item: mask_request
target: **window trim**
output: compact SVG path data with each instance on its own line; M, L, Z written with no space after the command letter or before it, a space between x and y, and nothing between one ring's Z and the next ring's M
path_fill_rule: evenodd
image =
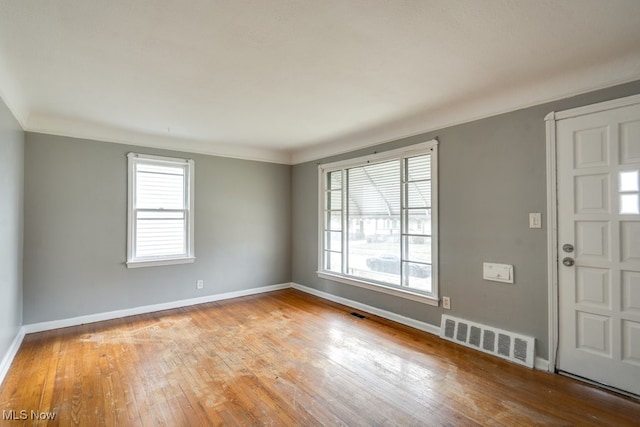
M194 243L194 195L195 193L194 184L195 162L191 159L177 158L130 152L127 155L128 160L127 205L127 259L126 264L127 268L133 268L191 263L195 262ZM187 230L186 237L187 238L186 247L187 252L185 256L173 257L168 256L139 258L135 258L135 213L134 204L135 182L136 178L135 173L135 164L145 162L172 165L186 165L186 190L185 192L187 212L185 217Z
M439 306L438 265L438 177L438 160L437 151L438 141L435 139L406 147L340 161L318 165L318 266L317 275L321 278L372 290L435 306ZM360 167L369 164L410 157L431 152L431 215L434 225L431 230L432 252L432 295L379 282L345 274L324 270L325 237L324 228L324 219L326 199L325 195L326 175L331 172L348 168ZM342 238L344 247L344 242L349 233L345 233ZM344 200L347 194L343 192L343 210L345 205ZM343 213L343 231L346 219ZM400 191L402 191L402 182Z

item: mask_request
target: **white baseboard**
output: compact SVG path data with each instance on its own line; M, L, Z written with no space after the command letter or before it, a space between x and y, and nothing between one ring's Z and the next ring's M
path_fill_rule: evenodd
M350 307L370 313L383 318L439 336L440 332L440 327L436 326L391 312L331 294L302 285L295 283L291 283L291 287L306 293Z
M534 369L548 372L552 372L554 371L550 371L550 366L549 361L541 358L536 356L534 364Z
M21 327L18 332L18 333L12 342L8 350L0 362L0 384L1 386L8 371L16 355L25 336L24 327Z
M296 289L319 297L328 300L382 317L423 331L439 336L441 328L430 324L413 319L391 312L367 305L305 286L295 283L291 283L291 287ZM535 357L534 362L534 369L549 372L550 365L548 361L539 357Z
M12 344L0 363L0 385L1 385L13 361L26 334L45 331L114 319L141 314L183 307L263 293L289 288L293 287L291 283L279 284L226 293L206 296L151 305L142 306L126 309L81 316L70 318L24 325L20 329Z
M120 318L130 316L183 307L235 298L289 288L291 287L291 283L285 283L237 291L212 295L157 304L142 306L126 309L81 316L70 318L24 325L23 327L24 333L32 333L73 326Z
M130 316L224 300L274 291L289 288L293 288L303 292L387 319L438 336L440 335L440 327L410 318L385 310L381 309L295 283L279 284L220 294L211 295L195 298L143 306L52 321L30 324L22 326L0 364L0 386L26 334L120 318ZM549 362L536 356L535 363L535 368L540 370L549 371Z

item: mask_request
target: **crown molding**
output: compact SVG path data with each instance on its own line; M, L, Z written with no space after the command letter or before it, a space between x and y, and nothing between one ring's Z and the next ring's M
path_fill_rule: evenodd
M285 150L280 150L236 144L213 143L208 141L197 140L175 136L157 135L118 128L90 122L41 114L30 114L25 131L32 132L122 144L163 149L200 154L254 161L291 165L291 157L289 152Z
M6 72L0 67L0 96L21 126L26 131L124 144L255 161L292 165L313 161L443 129L449 127L466 123L611 87L640 79L639 57L634 54L610 63L597 65L554 77L496 92L491 95L467 99L443 108L437 108L351 134L292 150L284 150L262 147L212 142L159 134L152 134L69 118L31 112Z
M291 161L293 165L317 160L435 131L450 127L560 100L635 81L640 79L640 55L634 54L606 64L597 64L589 68L575 70L571 73L563 74L507 89L498 91L488 96L466 99L443 108L428 110L383 126L376 127L296 150L291 151Z

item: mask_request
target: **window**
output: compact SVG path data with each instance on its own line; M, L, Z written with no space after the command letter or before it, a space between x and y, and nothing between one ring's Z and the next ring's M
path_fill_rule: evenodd
M128 153L128 253L127 266L130 268L193 262L194 258L193 220L194 192L193 182L194 164L193 160L179 159L132 153Z
M378 154L372 156L319 166L320 194L319 235L319 276L437 305L437 140L402 149Z
M640 178L640 171L636 170L631 171L624 171L619 173L620 214L640 214Z

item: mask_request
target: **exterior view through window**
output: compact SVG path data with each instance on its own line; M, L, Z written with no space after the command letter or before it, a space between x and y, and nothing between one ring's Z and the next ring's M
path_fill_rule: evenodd
M326 274L365 282L371 285L389 287L437 298L436 263L437 256L436 225L436 140L421 145L359 159L320 166L321 194L320 206L321 250L319 271Z

